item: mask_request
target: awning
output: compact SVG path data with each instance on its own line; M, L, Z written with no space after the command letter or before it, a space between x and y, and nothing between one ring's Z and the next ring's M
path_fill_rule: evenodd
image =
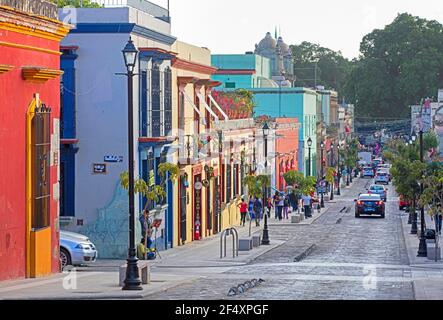
M202 101L204 106L210 114L217 120L215 121L219 121L219 119L217 115L213 112L211 108L206 102L205 97L201 94L200 93L196 95L200 98L201 103Z
M218 109L225 119L226 122L227 120L228 122L229 118L226 114L218 104L212 96L210 93L209 95L208 95L211 101L216 107Z

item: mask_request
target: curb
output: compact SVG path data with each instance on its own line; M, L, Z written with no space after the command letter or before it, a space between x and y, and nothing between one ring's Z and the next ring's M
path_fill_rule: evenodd
M312 244L301 253L294 258L294 262L300 262L307 257L317 248L316 244Z

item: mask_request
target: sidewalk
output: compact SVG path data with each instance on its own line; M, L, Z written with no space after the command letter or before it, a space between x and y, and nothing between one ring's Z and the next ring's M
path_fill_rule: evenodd
M174 248L164 252L160 252L160 257L151 263L151 284L143 287L143 291L130 292L124 291L119 286L119 267L127 262L123 260L100 260L90 267L82 267L43 279L28 279L0 282L0 299L53 299L57 300L86 299L142 299L148 296L215 273L223 273L233 266L244 265L261 255L283 244L283 241L272 241L270 246L262 246L248 252L239 252L239 256L233 259L232 254L232 238L227 239L227 257L220 260L220 234L182 247ZM238 228L240 238L248 237L249 233L249 227ZM252 234L262 233L262 228L257 227L252 227Z
M418 235L413 235L410 233L411 227L408 223L408 215L406 214L401 217L403 234L406 246L410 265L412 269L414 294L416 300L443 300L443 261L438 262L432 261L422 257L417 257L419 242ZM434 229L434 223L428 215L425 215L427 228ZM418 220L418 228L420 233L421 222Z

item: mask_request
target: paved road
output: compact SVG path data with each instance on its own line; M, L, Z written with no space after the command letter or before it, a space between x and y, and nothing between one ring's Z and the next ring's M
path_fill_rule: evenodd
M148 297L148 299L243 299L247 300L264 299L276 300L313 299L374 299L378 300L397 299L414 299L412 283L412 274L401 229L400 212L397 207L397 201L394 190L389 190L386 219L372 218L356 219L354 215L354 200L359 192L364 192L370 181L358 179L350 189L343 190L341 197L333 203L327 204L331 209L310 226L291 225L270 227L271 240L285 240L284 244L259 257L249 265L234 267L226 271L208 273L203 270L182 270L183 273L201 275L198 280L179 286L159 294ZM254 278L266 280L263 284L234 297L227 297L229 289ZM309 248L309 254L300 261L294 263L294 259Z

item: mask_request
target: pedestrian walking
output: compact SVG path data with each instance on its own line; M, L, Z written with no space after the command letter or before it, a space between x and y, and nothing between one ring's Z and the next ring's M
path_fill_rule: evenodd
M284 205L283 212L284 218L289 219L289 200L288 196L285 195L283 198L284 198Z
M284 197L282 195L278 195L277 210L277 217L279 221L282 221L283 217L284 203Z
M277 191L274 196L273 199L275 214L275 219L278 219L278 209L279 195L278 191Z
M295 192L291 192L291 194L289 196L289 200L291 207L292 205L293 212L297 212L298 210L298 200L299 202L298 196Z
M312 197L308 194L305 194L302 198L303 207L304 207L305 218L307 219L312 217L311 210L312 201Z
M248 212L248 203L247 205L243 197L242 200L242 202L237 206L240 208L241 218L241 225L245 226L246 220L246 216Z
M267 213L269 220L271 216L271 211L273 207L272 200L272 198L268 198L267 203Z
M260 220L261 214L263 207L261 200L258 198L256 198L254 202L253 207L255 218L256 226L259 227L260 227Z

